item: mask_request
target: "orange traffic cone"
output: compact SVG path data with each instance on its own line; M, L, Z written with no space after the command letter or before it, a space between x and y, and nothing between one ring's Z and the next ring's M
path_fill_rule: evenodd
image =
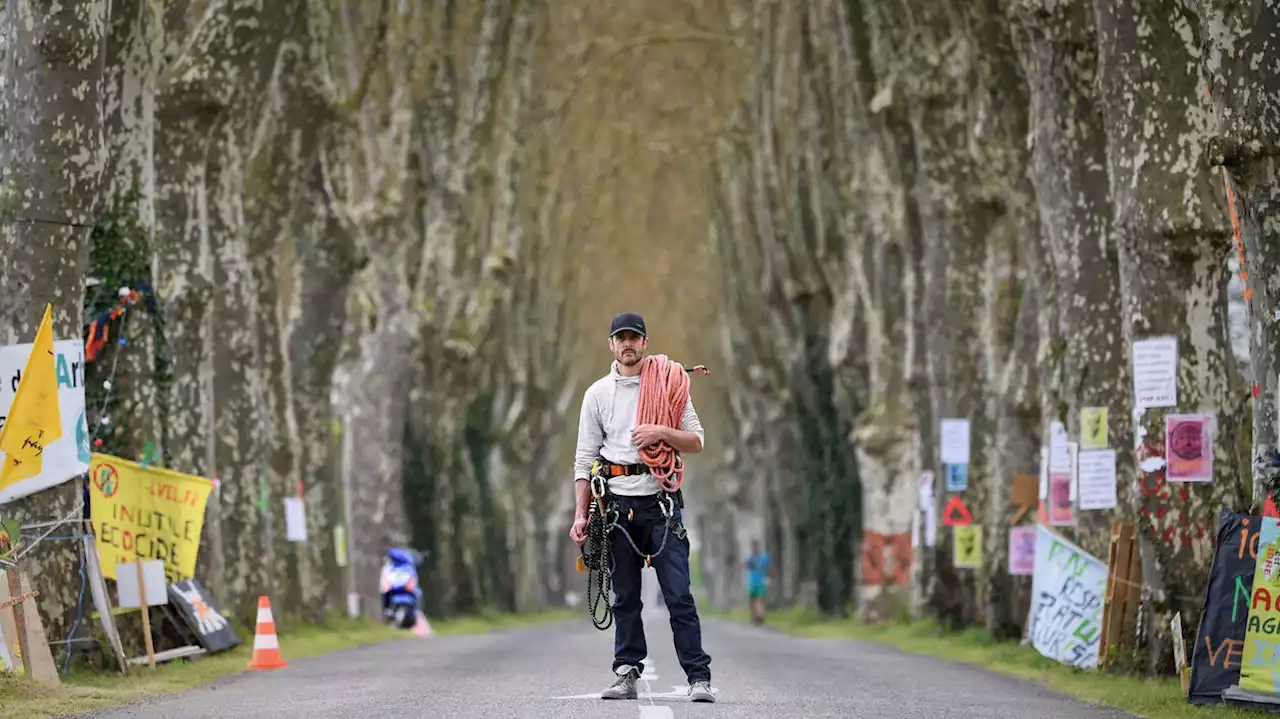
M412 630L415 635L424 638L431 636L431 627L424 614L418 610L415 625Z
M259 599L258 613L257 617L252 658L248 665L249 669L263 670L283 668L287 666L280 653L274 622L268 597L262 594Z

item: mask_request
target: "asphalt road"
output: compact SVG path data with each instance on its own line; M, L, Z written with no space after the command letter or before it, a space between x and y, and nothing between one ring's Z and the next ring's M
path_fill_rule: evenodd
M597 694L611 682L612 630L597 632L585 615L566 624L531 627L483 635L405 639L290 662L287 669L237 674L197 690L86 716L98 717L284 719L382 716L532 718L591 717L657 719L664 717L852 717L940 719L946 717L1016 718L1125 717L1123 713L1078 702L1035 685L964 665L908 654L883 646L851 641L795 638L775 630L704 619L704 644L712 659L713 684L718 700L715 704L692 704L684 694L686 682L674 654L664 611L647 612L646 625L652 664L640 684L641 698L634 701L602 701ZM288 636L280 636L282 653L288 662Z
M712 685L717 704L692 704L672 643L666 612L657 602L657 582L646 582L645 620L651 655L640 683L639 701L600 701L598 692L612 683L613 631L597 632L586 615L567 623L465 637L416 637L289 662L289 637L279 637L287 669L238 674L186 693L91 715L100 718L320 719L329 716L437 716L558 719L568 715L631 719L829 716L844 718L1038 718L1119 718L1126 714L1069 699L1038 686L965 665L908 654L884 646L846 640L807 640L769 629L710 619L703 623L703 642L712 658Z

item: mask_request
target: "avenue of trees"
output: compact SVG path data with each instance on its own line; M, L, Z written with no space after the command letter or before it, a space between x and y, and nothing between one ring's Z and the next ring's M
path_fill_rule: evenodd
M0 280L0 340L30 343L47 302L53 303L56 339L83 337L86 318L117 305L119 287L146 288L86 373L90 428L103 423L98 451L134 459L154 447L167 468L219 479L206 516L197 575L225 610L250 619L265 592L282 612L315 619L345 609L351 591L375 614L379 562L389 543L423 549L428 614L555 605L582 586L569 540L571 452L582 390L608 369L604 327L622 309L646 314L654 351L713 369L692 388L708 432L707 453L689 461L689 514L710 604L742 602L742 558L755 538L775 554L775 601L804 603L828 614L930 614L953 626L980 625L1000 639L1021 635L1029 579L1007 573L1012 476L1036 473L1054 420L1077 441L1082 407L1106 407L1119 484L1116 510L1081 512L1064 534L1104 561L1114 519L1138 525L1148 563L1146 667L1167 670L1171 613L1195 628L1220 506L1258 511L1277 479L1280 259L1276 158L1280 137L1280 2L1216 0L729 0L579 3L542 0L165 0L88 0L61 4L7 2L0 10ZM934 471L937 517L948 495L937 445L943 418L969 419L972 445L965 502L984 531L984 566L955 569L947 527L911 554L909 583L869 587L862 576L863 533L902 534L918 522L917 477ZM1214 413L1213 482L1174 486L1139 463L1164 453L1164 416L1172 411ZM66 636L81 604L78 545L49 540L24 557L50 638ZM1132 342L1165 335L1178 337L1178 407L1133 412ZM64 517L81 502L76 481L0 508L27 523ZM302 487L310 541L286 542L282 501ZM350 541L348 566L339 566L332 536L340 523Z

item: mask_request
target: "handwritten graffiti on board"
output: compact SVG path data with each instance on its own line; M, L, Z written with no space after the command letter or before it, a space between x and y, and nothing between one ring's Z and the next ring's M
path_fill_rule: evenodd
M909 585L911 580L912 555L911 538L909 531L888 535L867 530L863 534L861 570L861 584L874 586L887 585Z

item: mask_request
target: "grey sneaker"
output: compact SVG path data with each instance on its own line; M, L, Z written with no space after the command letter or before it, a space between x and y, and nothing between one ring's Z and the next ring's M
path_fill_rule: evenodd
M614 670L618 677L612 685L601 693L601 699L636 699L638 695L636 685L640 672L636 666L623 665Z
M693 702L714 703L716 700L708 681L700 680L694 682L690 687L689 694Z

